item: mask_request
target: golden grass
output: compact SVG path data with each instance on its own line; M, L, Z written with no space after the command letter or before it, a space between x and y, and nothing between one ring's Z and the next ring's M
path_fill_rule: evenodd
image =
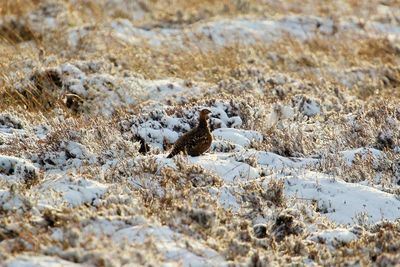
M399 239L398 223L387 223L376 229L370 228L357 240L348 244L339 244L336 250L331 250L328 245L305 241L305 235L289 235L280 243L272 234L264 239L255 239L249 221L265 209L274 217L278 217L290 204L283 194L283 181L270 182L267 188L260 186L259 181L247 184L241 199L247 208L236 216L216 205L208 189L222 186L220 178L196 165L191 165L181 158L176 159L177 170L160 167L151 153L133 167L131 160L139 158L136 144L121 134L117 124L122 118L141 113L141 104L130 110L118 110L113 119L92 118L76 115L66 107L55 78L41 71L34 82L17 91L17 82L31 78L32 74L24 72L24 68L32 65L32 70L58 66L66 62L98 60L114 63L113 75L124 75L124 71L141 74L148 79L179 78L192 82L206 82L221 87L220 94L194 100L185 106L175 105L168 112L177 112L200 103L210 103L217 98L247 104L249 109L256 107L269 109L275 101L288 106L295 93L318 94L321 100L333 96L332 87L351 92L362 104L341 102L341 110L330 115L325 114L315 118L297 118L289 123L295 127L265 127L268 113L259 115L257 122L254 114L241 109L244 129L248 121L254 123L254 129L265 135L264 142L255 148L261 151L272 151L287 156L309 155L367 145L388 149L377 137L382 130L396 130L393 125L388 125L384 119L398 116L397 106L400 96L399 50L392 41L384 38L337 35L316 37L303 42L287 37L273 43L237 44L219 48L202 49L188 39L186 45L192 49L176 50L165 47L153 47L145 43L135 45L127 44L101 31L102 24L116 18L130 19L134 25L153 27L161 25L184 27L188 24L215 18L246 16L323 15L335 19L353 15L366 19L375 12L379 0L369 1L318 1L308 0L299 5L297 1L270 1L264 4L256 0L243 1L193 0L143 1L139 4L144 11L144 19L134 20L129 10L116 10L109 17L102 1L77 0L75 5L62 1L66 6L69 24L43 36L28 36L29 29L0 28L0 112L16 112L32 125L46 124L53 128L44 140L34 141L16 135L15 139L9 139L0 152L7 155L31 154L40 157L46 152L61 152L60 143L66 140L74 140L85 146L101 160L108 161L110 149L120 154L110 156L120 162L102 177L98 178L104 162L84 163L86 169L77 173L85 177L103 179L108 183L120 183L140 205L116 204L108 200L121 192L110 191L101 207L85 206L56 213L44 211L43 217L48 225L41 228L32 224L29 212L24 213L22 219L14 215L3 216L1 222L5 225L16 219L27 225L24 234L19 237L29 245L17 240L9 252L16 254L23 252L41 253L48 246L73 249L68 239L61 244L51 239L52 227L64 227L70 224L79 229L98 216L111 216L131 220L140 206L140 213L186 235L194 236L229 259L261 266L272 262L281 265L312 259L319 265L341 265L362 258L362 264L385 263L398 259L400 247L392 242ZM359 160L351 167L344 168L335 153L331 158L326 158L317 171L331 173L338 168L352 181L368 180L372 183L379 172L386 181L383 186L394 183L394 167L390 166L382 170L373 169L370 158ZM221 82L237 86L263 78L267 79L274 74L282 74L299 80L306 88L286 88L283 97L273 95L272 91L282 86L267 83L263 86L265 97L246 96L246 92L224 88ZM44 1L34 0L2 0L0 4L0 16L14 15L18 18L38 7ZM351 89L339 84L337 73L353 69L377 72L377 81L364 80ZM70 27L90 24L93 30L74 50L66 44L66 30ZM137 176L151 184L156 184L166 193L162 196L152 187L134 188L126 179ZM306 204L294 219L300 221L317 208ZM310 131L299 127L304 123L323 125ZM89 243L77 248L103 248L104 244ZM322 223L314 216L310 216L317 227L334 227ZM211 210L215 220L212 224L203 210ZM62 117L51 111L60 107L65 111ZM75 258L67 254L66 259L84 262L83 256ZM343 114L357 116L352 125ZM398 143L399 137L397 131L392 138L394 143ZM387 159L394 165L396 154ZM274 224L273 219L266 224L269 230ZM0 250L0 261L5 257ZM199 216L205 216L205 224ZM201 183L195 185L196 177ZM392 6L399 6L394 0Z
M145 45L140 47L122 44L110 41L107 46L106 53L100 51L87 55L85 59L97 59L106 56L105 60L111 60L119 63L127 70L142 74L145 78L152 79L175 77L190 81L200 81L214 83L233 78L247 80L246 76L237 76L238 70L255 68L266 73L277 71L288 74L295 78L318 82L320 78L320 72L315 72L315 68L320 69L327 81L338 83L334 72L356 67L366 69L377 66L391 66L398 63L396 51L386 39L368 39L356 41L344 41L338 38L316 38L304 43L292 40L285 40L266 45L260 43L253 45L245 46L238 44L208 51L196 49L182 51L158 50ZM57 102L60 96L46 94L46 92L37 92L34 87L24 95L14 89L12 85L14 81L9 79L11 72L15 71L5 66L23 57L34 60L38 65L42 64L36 50L29 51L17 49L11 46L3 45L5 51L1 55L3 68L0 74L0 93L4 99L0 104L0 110L12 105L22 105L27 107L31 110L38 108L43 111L49 107L42 100ZM400 97L395 88L399 85L398 70L393 70L387 80L394 84L389 88L383 82L381 86L370 89L360 88L354 93L364 99L377 93L384 97L392 92L392 97ZM77 54L71 54L64 58L58 58L57 62L67 62L81 55ZM272 61L268 56L269 52L280 56L280 61ZM46 42L42 43L46 50ZM49 53L53 50L48 47ZM40 99L40 95L45 96Z
M37 6L40 2L40 0L2 0L0 3L0 16L9 15L15 15L19 16L31 10Z

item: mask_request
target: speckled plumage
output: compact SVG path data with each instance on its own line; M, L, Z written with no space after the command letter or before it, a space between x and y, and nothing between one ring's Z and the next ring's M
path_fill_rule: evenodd
M181 136L176 142L171 152L168 156L169 159L176 155L182 152L185 154L192 156L198 156L208 150L212 142L212 136L209 129L207 121L207 117L210 112L208 109L203 109L200 113L198 125L190 131Z

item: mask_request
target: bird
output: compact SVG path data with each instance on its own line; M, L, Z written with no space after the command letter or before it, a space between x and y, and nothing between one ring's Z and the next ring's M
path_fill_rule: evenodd
M212 141L212 136L209 129L207 120L208 116L211 112L209 109L205 108L200 111L199 117L199 121L196 127L191 130L183 135L176 141L172 150L166 158L171 158L178 154L182 152L185 154L192 156L198 156L208 150L211 145Z

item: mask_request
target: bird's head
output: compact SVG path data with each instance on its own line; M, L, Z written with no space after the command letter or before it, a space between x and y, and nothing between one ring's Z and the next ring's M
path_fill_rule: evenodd
M200 112L200 117L203 118L207 118L208 116L209 113L210 115L211 111L211 110L207 108L203 108Z
M208 126L207 119L208 121L208 116L211 112L211 110L207 108L204 108L200 110L199 123L199 125L197 125L201 128L207 128Z

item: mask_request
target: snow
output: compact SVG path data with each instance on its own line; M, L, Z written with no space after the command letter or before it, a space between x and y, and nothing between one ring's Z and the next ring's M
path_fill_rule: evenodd
M339 224L353 224L358 222L357 216L367 216L367 223L375 223L383 219L392 220L400 219L400 201L394 195L360 184L348 183L337 177L331 177L321 173L306 171L302 174L285 176L285 193L289 196L301 199L310 200L317 200L319 208L324 216Z
M235 196L234 195L231 191L232 187L226 186L224 184L224 186L218 189L212 188L210 190L211 193L215 195L219 193L218 202L223 208L227 210L231 210L234 212L238 212L240 209L240 205L237 201Z
M383 152L379 150L372 148L368 148L362 147L360 148L342 151L341 153L347 165L350 166L353 164L355 159L357 155L361 157L361 159L365 160L368 156L372 156L372 157L375 163L378 159L382 159L384 156Z
M343 244L347 244L357 239L357 236L353 233L347 229L339 228L335 228L337 229L329 230L325 230L312 234L312 235L309 239L317 242L329 244L333 244L338 243Z
M97 218L96 220L92 221L85 226L83 230L84 234L94 234L98 236L102 235L106 235L111 236L117 231L119 230L127 227L126 223L120 220L111 220L103 218Z
M201 157L190 157L189 160L192 163L200 165L206 169L211 171L218 175L223 179L225 183L229 184L239 180L239 181L243 181L252 180L259 177L258 171L256 169L245 163L232 161L230 160L224 159L224 156L220 157L218 155L213 155L209 154Z
M300 41L304 41L319 35L324 35L331 36L338 32L349 32L361 36L367 33L358 26L356 22L349 20L344 20L335 22L331 19L317 17L303 16L296 16L295 15L278 18L255 19L245 18L226 19L222 18L207 22L201 22L193 24L189 30L184 30L169 28L160 28L149 30L145 30L134 27L132 23L126 19L118 19L111 22L110 26L113 36L130 44L138 44L143 41L152 46L169 46L173 48L185 49L188 40L203 48L211 46L227 46L234 43L253 44L257 41L269 43L278 40L287 35ZM400 31L400 26L377 22L368 22L365 27L372 33L379 35L398 35Z
M270 169L298 168L303 168L307 166L312 166L319 162L319 159L308 158L286 157L281 156L274 153L254 150L248 150L243 153L243 157L256 157L258 164L268 167Z
M298 109L300 112L309 117L319 115L321 112L321 106L318 102L317 100L308 98L308 97L300 95L294 97L293 101L295 105L296 109Z
M236 129L232 128L221 128L213 131L212 133L215 138L224 140L229 141L235 144L239 145L243 147L249 147L252 141L254 141L261 142L263 139L261 134L255 131L245 130Z
M304 111L303 111L305 115L310 116L314 116L320 114L321 110L320 106L319 105L316 101L309 101L311 102L306 102L304 106Z
M80 144L76 142L70 141L66 143L66 151L70 154L68 155L74 158L84 159L87 155L88 153L85 147L81 144Z
M267 123L266 121L267 126L271 127L274 125L275 125L280 121L292 118L294 115L294 110L292 107L284 105L275 104L272 109L269 116Z
M161 128L161 124L159 129L154 129L149 127L145 127L149 124L144 123L137 131L136 129L136 133L140 135L141 137L145 136L147 138L144 140L152 140L148 142L153 146L160 148L162 148L163 141L166 140L170 143L174 143L178 138L179 137L177 133L169 129ZM156 122L152 124L159 124Z
M188 131L198 123L198 111L204 107L200 106L190 110L184 110L183 116L167 115L166 111L162 109L155 109L141 115L133 117L130 121L125 121L123 126L127 132L128 131L138 135L146 141L150 145L163 150L164 145L164 141L172 145L179 137L179 136ZM240 127L242 123L241 119L232 111L233 107L229 103L223 102L216 102L209 109L213 112L210 116L210 125L215 128L222 128L230 126ZM229 138L226 136L231 135L230 140L233 140L235 136L232 135L242 136L242 141L246 143L246 139L250 141L254 139L258 141L262 140L262 135L253 131L239 130L230 129L223 130L216 130L216 134L222 138Z
M75 48L78 46L83 37L85 37L89 32L89 31L86 26L85 28L84 26L82 27L77 27L69 29L67 33L67 42L70 47Z
M33 127L33 130L37 138L41 139L42 140L46 138L48 133L52 130L50 126L46 125L37 125Z
M75 207L83 204L84 203L92 204L106 193L108 188L108 184L103 184L96 181L80 177L61 175L49 175L42 183L38 190L40 194L38 205L40 208L51 207L59 207L65 205L68 207Z
M301 40L305 40L315 33L319 31L316 26L319 22L323 25L322 30L327 33L332 32L333 21L324 21L318 18L293 16L284 18L276 20L269 19L263 20L237 19L235 20L220 20L208 23L197 28L193 31L203 33L204 35L208 34L215 43L220 46L240 40L246 43L252 43L257 40L270 42L281 37L285 33Z
M237 213L242 207L234 195L243 193L237 187L240 183L260 179L260 169L275 173L262 183L266 189L270 179L284 178L285 182L285 193L287 198L295 197L306 201L317 200L318 208L322 215L339 224L350 225L361 222L375 223L381 220L395 220L400 218L400 201L393 195L365 185L345 182L341 177L334 177L321 173L310 171L306 169L319 163L320 159L308 158L288 158L270 152L258 151L251 148L240 152L228 153L207 153L198 157L188 157L188 161L193 164L197 164L221 177L225 184L220 188L210 188L210 192L222 207ZM219 136L245 146L249 144L244 136L260 138L262 136L251 131L246 131L230 128L222 128L215 131ZM377 157L382 154L379 150L362 148L340 152L346 157L350 165L356 153L371 153ZM259 167L253 167L241 161L254 157ZM173 160L159 158L162 166L171 165ZM236 134L239 138L232 138L231 133ZM273 171L281 171L279 175Z
M193 239L187 239L182 235L173 231L167 226L143 225L121 229L113 235L113 241L121 244L125 242L137 244L143 244L148 240L152 240L157 249L163 256L166 262L171 264L175 263L179 263L180 266L212 266L224 263L224 259L216 252L200 243L200 242Z
M10 134L16 131L23 129L23 124L21 120L17 117L12 114L4 113L0 113L0 134L2 133L6 134Z
M21 255L6 261L4 266L7 267L77 267L82 265L78 264L60 259L61 258L46 256L37 256Z
M130 21L126 19L118 19L111 22L110 26L113 31L113 36L114 36L128 43L135 44L139 44L143 39L151 45L155 46L159 46L162 44L160 36L170 35L179 32L175 30L169 30L162 29L154 31L150 31L141 29L134 27Z
M4 73L8 87L16 90L16 96L26 96L36 85L38 94L55 96L57 108L63 100L66 107L54 109L45 114L31 113L29 105L9 106L0 116L0 211L6 215L0 228L0 257L0 266L75 266L95 264L116 265L134 264L132 254L144 262L154 256L155 266L214 266L269 262L274 265L287 244L292 246L292 238L282 242L276 239L270 255L262 255L262 250L270 250L270 236L254 239L254 224L260 224L268 231L276 226L290 233L291 227L301 220L307 230L303 236L292 237L297 250L304 244L338 251L344 245L343 255L351 254L351 243L373 236L372 224L400 219L398 144L399 109L380 107L379 97L350 96L341 86L374 92L375 88L397 86L396 58L378 60L359 49L383 40L382 46L375 47L382 55L397 51L400 32L397 15L391 4L379 5L375 16L364 21L359 14L336 14L349 6L334 7L332 16L321 17L302 15L259 13L254 3L234 17L236 8L241 9L241 4L223 5L224 11L194 10L193 15L182 11L164 16L164 10L149 10L146 1L103 0L88 8L74 10L77 0L44 2L30 7L20 15L0 17L0 32L12 26L23 39L9 42L19 51L29 51L16 57ZM183 155L170 159L166 157L174 142L198 123L198 111L205 107L211 110L209 122L213 137L211 148L200 157ZM197 70L192 77L181 74L180 56L204 57L209 52L217 53L223 48L237 57L239 64L222 66L218 58L215 66L190 66L190 71ZM327 52L312 51L314 46L330 44L347 38L356 41L362 60L331 63L330 52L344 53L345 47ZM171 72L152 73L130 62L132 55L120 58L120 51L134 50L142 60L148 58L158 69L157 60L171 61ZM377 182L349 183L345 171L354 165L360 173L359 159L363 160ZM186 210L202 211L217 217L209 229L187 217ZM303 250L297 256L305 265L332 264L323 254L312 257ZM146 154L138 154L137 137L141 137L151 148ZM271 194L280 195L279 182L284 182L284 203L275 203ZM360 127L347 139L345 125L354 126L360 118ZM298 129L300 134L289 140L279 140L275 138ZM316 66L303 65L300 53L306 47L304 58L317 62ZM388 149L378 150L380 138L390 139ZM61 46L46 47L49 39L59 37ZM301 14L293 5L279 3L278 7ZM369 123L380 126L381 111L385 126L360 129ZM42 76L51 80L39 87L37 81ZM298 157L283 156L287 147ZM4 44L5 52L13 50L8 41ZM105 250L104 258L91 259ZM367 62L369 56L379 63ZM154 58L160 51L164 58ZM242 62L242 56L248 56L248 61ZM351 229L361 229L361 235ZM362 140L354 140L359 133ZM280 155L270 151L282 151Z
M96 162L96 156L87 149L83 144L73 141L61 141L57 149L57 150L50 151L38 154L39 155L32 155L31 160L36 164L38 164L46 170L77 170L81 169L85 162L86 163L92 164Z
M154 80L147 80L134 73L130 73L122 76L110 75L113 67L109 62L103 61L76 61L62 64L56 67L41 69L40 73L44 74L50 72L55 73L60 80L62 86L57 89L66 95L73 95L82 102L78 108L93 114L107 116L112 116L116 109L151 100L163 103L167 103L169 99L175 99L178 101L182 101L191 96L196 95L201 96L204 92L204 87L209 85L205 83L188 83L183 80L175 78Z
M144 94L144 99L149 100L149 99L158 101L163 102L167 99L171 97L178 99L191 96L195 94L198 95L203 95L202 90L203 91L201 86L193 85L189 85L184 81L180 79L172 79L150 80L138 80L137 81L143 89Z
M63 241L64 239L64 234L62 230L63 229L57 228L56 228L52 230L51 238L56 241Z
M18 181L32 179L38 175L38 171L36 167L30 162L24 159L11 156L0 155L0 180L7 182L12 182L12 181L16 182Z
M19 209L24 209L25 207L25 205L22 198L17 194L15 193L11 193L10 191L2 190L0 188L0 208L7 211L15 211Z
M184 48L185 40L189 39L196 42L204 48L211 42L218 46L223 46L237 42L242 42L246 44L251 44L257 41L270 42L276 40L286 34L298 39L303 40L310 38L317 33L328 34L332 34L334 25L332 20L326 20L315 17L288 16L277 20L271 19L262 20L241 18L235 19L223 19L215 20L210 22L194 24L189 32L184 32L178 29L171 29L165 28L153 30L144 30L134 27L131 22L125 19L119 19L111 22L111 26L114 36L124 41L132 44L136 44L144 40L152 46L169 45L179 48Z
M27 21L29 26L33 32L45 33L49 31L54 31L64 23L67 21L63 18L63 14L66 10L65 6L59 3L50 3L52 4L43 5L27 15Z
M400 34L400 27L396 25L386 24L388 23L372 22L368 22L366 26L367 27L369 31L370 30L377 33L382 33L395 36L399 36Z

